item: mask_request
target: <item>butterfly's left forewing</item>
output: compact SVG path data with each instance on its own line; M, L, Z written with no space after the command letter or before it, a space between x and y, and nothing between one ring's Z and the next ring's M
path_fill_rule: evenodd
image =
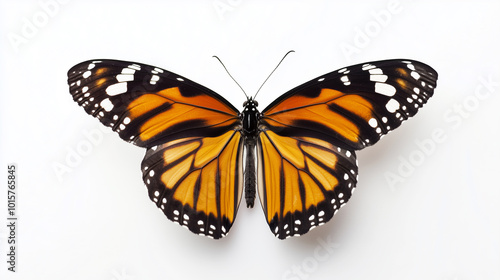
M271 230L280 238L302 234L330 219L340 206L347 202L356 184L357 168L354 151L374 144L384 135L401 125L403 121L416 114L432 95L436 85L437 73L430 67L420 62L409 60L386 60L355 65L323 75L287 92L263 110L260 125L261 132L258 139L259 173L259 195Z
M89 114L99 119L105 126L109 126L123 139L142 147L151 147L175 139L196 136L218 136L239 125L238 112L232 105L219 95L211 90L179 75L160 68L139 63L113 60L91 60L76 65L68 71L68 82L73 99Z
M242 193L242 139L239 129L241 124L238 116L239 112L227 101L211 90L174 73L152 66L131 62L112 60L91 60L76 65L68 71L68 81L73 98L88 113L119 134L122 139L148 149L142 164L143 177L151 198L168 218L188 228L195 233L217 238L225 236L233 223Z

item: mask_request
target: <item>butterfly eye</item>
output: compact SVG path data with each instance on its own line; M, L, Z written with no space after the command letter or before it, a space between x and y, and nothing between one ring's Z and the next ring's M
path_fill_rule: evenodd
M244 101L243 106L244 108L248 103L248 101Z
M253 102L255 105L255 107L258 107L258 103L255 99Z

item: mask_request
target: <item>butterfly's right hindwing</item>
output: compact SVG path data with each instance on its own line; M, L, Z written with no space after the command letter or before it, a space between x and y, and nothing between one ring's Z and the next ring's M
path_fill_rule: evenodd
M350 198L356 186L358 169L355 152L342 149L322 140L308 137L283 137L270 130L265 130L260 133L257 152L258 158L259 197L271 231L280 239L305 234L310 230L329 221L333 216Z

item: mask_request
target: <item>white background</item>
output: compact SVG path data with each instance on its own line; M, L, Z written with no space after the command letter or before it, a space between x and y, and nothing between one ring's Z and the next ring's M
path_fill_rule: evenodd
M500 149L499 1L350 1L265 1L231 0L186 1L41 1L0 1L0 158L0 279L94 279L98 280L163 279L417 279L435 280L500 279L500 190L498 181ZM284 54L291 49L297 51L287 58L258 95L261 109L290 88L330 71L356 63L391 58L409 58L422 61L434 67L439 73L438 85L434 96L418 115L376 145L358 153L360 173L357 191L348 204L329 223L301 237L280 241L271 234L260 207L249 209L242 207L228 237L217 241L195 235L168 220L149 199L141 177L140 164L145 150L126 143L105 129L72 101L66 82L66 71L75 64L88 59L110 58L135 61L158 66L187 77L216 91L240 108L245 97L211 55L218 55L247 92L254 93ZM17 273L7 271L6 255L7 243L7 166L16 162L18 169Z

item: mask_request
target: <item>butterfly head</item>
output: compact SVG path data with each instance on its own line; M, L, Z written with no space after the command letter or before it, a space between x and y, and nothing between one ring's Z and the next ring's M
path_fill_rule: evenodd
M258 102L251 97L247 97L249 98L243 103L243 107L245 108L245 111L247 107L254 108L258 107Z

